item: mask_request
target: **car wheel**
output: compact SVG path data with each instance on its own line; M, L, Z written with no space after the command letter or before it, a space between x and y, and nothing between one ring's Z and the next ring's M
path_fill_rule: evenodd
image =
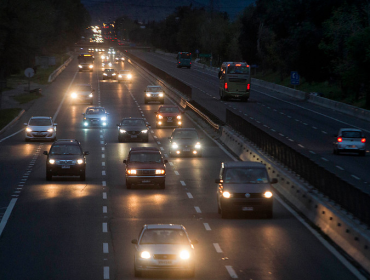
M148 135L143 141L143 142L148 143L149 141Z
M272 219L273 217L273 211L271 210L267 212L266 213L265 215L266 219Z
M133 184L129 183L126 179L126 187L127 189L131 189L132 185Z
M360 151L359 154L361 156L366 156L366 151Z
M52 176L51 172L48 172L47 170L46 175L46 179L47 181L51 181L52 180Z
M29 138L25 138L25 142L30 142L30 139Z
M230 215L229 213L224 210L221 209L221 218L224 219L228 219Z
M81 181L85 181L86 179L86 177L85 170L81 172L80 175L80 179Z
M159 184L160 188L161 189L165 189L165 182Z
M245 97L240 100L243 102L247 102L249 98L250 97Z
M221 214L221 209L218 204L217 209L218 207L218 214Z

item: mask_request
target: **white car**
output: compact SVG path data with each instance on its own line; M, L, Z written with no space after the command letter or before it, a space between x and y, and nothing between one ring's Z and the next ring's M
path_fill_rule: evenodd
M46 140L55 141L56 139L56 129L57 123L54 123L51 117L43 116L34 116L32 117L31 117L28 123L24 123L25 127L26 125L25 132L25 141L38 140Z
M104 107L88 107L85 112L86 113L82 113L83 117L83 126L86 127L98 126L103 127L107 127L108 123L108 117L109 113L107 113Z
M142 272L151 271L170 271L183 272L187 273L189 277L194 277L195 269L195 261L194 244L197 244L197 241L191 242L184 226L173 224L147 224L149 225L144 225L137 239L132 240L132 243L135 244L136 249L134 261L134 267L135 277L141 277Z
M336 137L334 144L333 151L334 154L339 154L342 152L357 153L362 156L366 156L366 139L365 135L362 130L353 128L343 128L341 129L340 129L337 135L333 135Z

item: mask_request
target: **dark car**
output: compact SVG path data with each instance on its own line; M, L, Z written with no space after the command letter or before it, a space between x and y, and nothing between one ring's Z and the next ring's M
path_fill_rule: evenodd
M145 91L143 92L145 93L144 100L145 104L152 101L157 102L161 102L159 103L164 104L164 92L161 86L155 85L148 85Z
M114 69L110 68L106 69L104 69L103 74L103 80L110 79L116 79L117 74Z
M155 147L134 147L130 149L127 159L122 162L126 164L126 185L127 189L131 189L133 184L140 185L159 185L160 189L165 189L166 165L165 165L168 161L163 159L160 151Z
M52 179L52 176L79 176L81 181L85 181L86 160L85 156L89 154L89 152L83 151L80 142L74 139L62 139L55 141L51 147L49 152L45 151L42 154L47 155L46 166L46 180L49 181Z
M131 141L137 141L148 142L148 126L144 118L133 118L129 117L131 118L123 118L120 124L117 124L118 128L118 142Z
M268 219L273 217L273 197L271 184L277 183L277 179L275 178L270 181L266 168L262 163L254 162L222 162L219 178L215 180L218 184L217 197L218 209L218 213L222 215L222 218L227 218L232 213L248 212L259 213L264 213Z
M170 138L170 156L181 155L191 155L201 157L202 155L202 149L201 138L198 134L195 128L175 128L172 133Z
M95 91L90 84L77 84L72 91L71 96L72 101L75 103L79 102L80 103L86 103L93 104L93 92L95 92Z
M156 113L156 128L163 127L182 127L182 112L177 105L163 105L162 106L161 105Z

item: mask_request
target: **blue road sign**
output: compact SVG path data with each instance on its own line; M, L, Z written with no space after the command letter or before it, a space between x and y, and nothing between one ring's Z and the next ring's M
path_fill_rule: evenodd
M299 85L300 79L300 77L297 71L291 71L291 84L294 85Z

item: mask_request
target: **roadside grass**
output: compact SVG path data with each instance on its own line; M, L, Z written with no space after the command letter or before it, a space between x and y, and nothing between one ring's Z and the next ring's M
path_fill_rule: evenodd
M23 93L25 94L16 95L11 97L21 104L24 104L36 99L40 98L43 95L39 93Z
M7 109L1 109L0 112L0 130L6 126L9 123L16 117L18 116L22 109L20 108L11 108Z

